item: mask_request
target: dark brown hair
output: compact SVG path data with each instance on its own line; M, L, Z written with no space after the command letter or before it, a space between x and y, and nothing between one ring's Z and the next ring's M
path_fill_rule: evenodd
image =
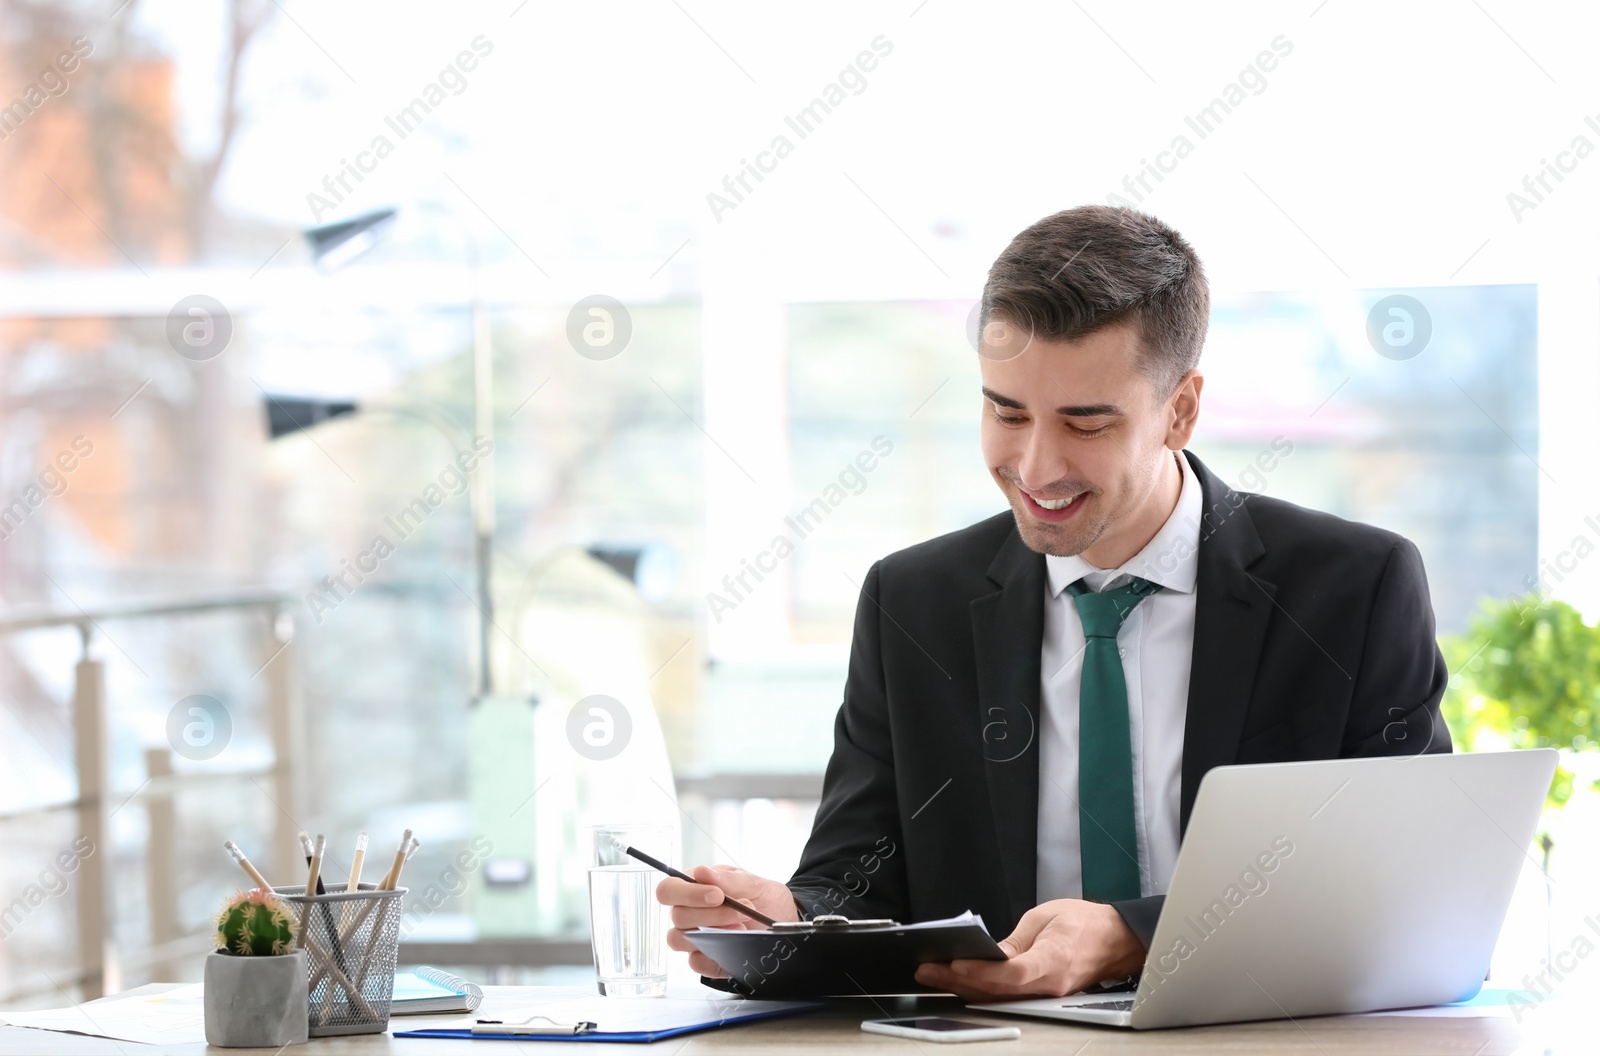
M1151 216L1131 208L1087 204L1043 218L1016 236L991 266L983 292L979 333L993 316L1047 340L1074 340L1126 321L1134 324L1139 342L1140 367L1162 398L1171 393L1182 376L1197 365L1208 326L1209 289L1199 257L1178 232Z

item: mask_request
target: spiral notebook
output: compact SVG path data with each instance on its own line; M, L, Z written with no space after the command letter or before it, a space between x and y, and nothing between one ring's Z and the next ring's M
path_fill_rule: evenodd
M451 973L425 966L396 973L390 1012L392 1016L464 1013L475 1011L482 1002L483 992L478 986Z

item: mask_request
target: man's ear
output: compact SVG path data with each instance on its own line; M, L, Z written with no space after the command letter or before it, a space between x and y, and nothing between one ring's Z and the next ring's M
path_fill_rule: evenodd
M1191 369L1181 379L1167 401L1166 408L1168 427L1166 446L1175 451L1184 449L1190 441L1198 420L1200 398L1204 380L1198 370Z

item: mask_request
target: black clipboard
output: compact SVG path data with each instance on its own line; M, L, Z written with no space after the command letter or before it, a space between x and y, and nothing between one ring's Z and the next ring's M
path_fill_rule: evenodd
M944 963L957 959L1006 960L1006 955L988 933L980 917L969 913L947 920L904 925L892 920L855 920L825 915L809 921L780 924L771 929L698 929L685 934L691 943L731 974L729 979L703 978L705 985L750 997L780 999L933 992L913 978L917 967L924 963Z

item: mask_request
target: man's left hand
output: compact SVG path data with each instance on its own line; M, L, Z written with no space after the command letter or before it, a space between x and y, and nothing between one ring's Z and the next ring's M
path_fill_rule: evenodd
M1008 956L1007 961L957 960L947 964L923 964L914 975L919 983L954 993L967 1000L993 1000L1034 996L1063 996L1104 981L1122 978L1137 972L1145 960L1145 949L1112 906L1075 899L1048 900L1024 914L1012 934L998 943Z

